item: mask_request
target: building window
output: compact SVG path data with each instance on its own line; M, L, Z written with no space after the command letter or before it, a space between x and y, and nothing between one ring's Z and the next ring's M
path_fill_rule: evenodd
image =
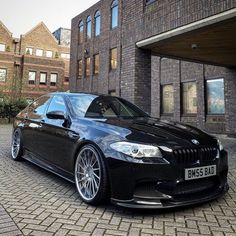
M116 96L116 91L115 90L111 90L107 93L109 93L109 95L114 96Z
M68 84L69 82L69 77L65 77L64 79L64 83Z
M86 58L85 69L85 75L86 77L90 77L90 58Z
M56 86L57 80L58 75L56 73L52 73L50 76L50 86Z
M27 47L26 48L25 54L26 53L28 55L32 55L33 53L33 48Z
M88 16L87 19L86 23L87 21L87 26L86 24L87 28L86 26L87 30L87 39L90 39L91 37L92 30L91 29L91 25L92 27L91 22L91 16Z
M36 49L36 56L41 56L42 58L43 54L43 50L41 49Z
M156 1L157 0L145 0L146 5L148 5Z
M79 26L79 43L83 43L84 29L83 21L80 21Z
M113 29L117 27L118 25L118 0L114 0L112 3L111 8L111 28Z
M28 79L28 83L32 85L34 85L36 80L36 72L32 71L29 71Z
M99 54L96 54L94 57L94 75L95 75L99 74L100 64L100 58Z
M61 58L66 59L70 59L70 54L68 53L61 53Z
M101 25L101 18L100 11L97 11L95 15L95 36L99 36L100 35Z
M51 58L53 57L53 52L49 50L47 51L46 52L46 57Z
M39 84L42 85L46 85L47 81L47 73L42 73L41 71L40 75L40 79Z
M187 82L182 84L182 104L183 114L196 114L197 112L197 91L196 82Z
M117 69L117 48L113 48L112 50L111 48L110 55L110 69L112 70Z
M207 80L207 113L210 114L224 114L225 112L225 107L224 90L224 78L220 79Z
M162 113L167 114L172 114L174 110L174 92L173 85L163 85L162 88Z
M82 64L83 66L82 60L79 60L78 63L78 79L82 79L82 74L83 76L82 69Z
M7 69L0 68L0 82L5 82L7 77Z
M2 52L6 51L6 45L4 44L0 44L0 51L4 51Z

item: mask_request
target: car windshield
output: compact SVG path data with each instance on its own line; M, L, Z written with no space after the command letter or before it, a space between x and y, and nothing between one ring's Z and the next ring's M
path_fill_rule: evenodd
M70 101L72 105L74 111L76 115L80 117L95 118L127 118L144 117L148 117L148 115L137 107L129 102L123 99L115 97L107 96L85 95L77 95L73 96L69 96Z

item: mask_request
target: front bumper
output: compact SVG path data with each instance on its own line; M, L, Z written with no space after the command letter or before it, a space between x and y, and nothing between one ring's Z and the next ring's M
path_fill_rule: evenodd
M183 199L185 198L179 199L171 198L164 200L151 200L153 199L146 200L148 199L135 198L131 200L120 200L112 198L111 202L116 205L128 208L145 209L167 209L186 206L199 204L202 203L210 201L218 198L222 196L227 192L229 188L228 183L225 183L224 187L218 189L210 194L203 196L199 195L194 198L190 199Z
M218 198L228 191L229 187L227 181L228 167L227 152L221 151L220 158L216 158L213 162L194 164L190 166L179 165L171 163L169 164L143 163L134 163L107 157L108 162L111 187L111 202L117 205L130 208L143 208L150 209L171 208L196 204L206 202ZM217 169L216 176L209 177L195 180L185 180L184 173L184 169L199 166L206 166L209 165L216 165Z

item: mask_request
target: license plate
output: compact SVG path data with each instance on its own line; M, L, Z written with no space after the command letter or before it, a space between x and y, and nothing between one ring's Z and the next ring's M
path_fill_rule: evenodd
M216 175L216 165L212 165L210 166L206 166L194 168L191 168L185 169L185 180L187 180L198 179Z

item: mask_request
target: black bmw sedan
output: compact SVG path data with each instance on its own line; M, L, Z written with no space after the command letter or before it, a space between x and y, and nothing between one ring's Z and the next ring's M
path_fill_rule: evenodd
M12 139L11 153L14 160L19 160L23 158L76 184L79 195L84 202L95 205L109 199L114 203L121 206L137 208L168 208L199 203L211 200L223 195L228 189L227 178L228 168L227 153L217 139L200 130L190 126L175 122L161 121L150 116L131 103L121 98L102 95L79 93L52 93L39 98L18 114L15 120Z

